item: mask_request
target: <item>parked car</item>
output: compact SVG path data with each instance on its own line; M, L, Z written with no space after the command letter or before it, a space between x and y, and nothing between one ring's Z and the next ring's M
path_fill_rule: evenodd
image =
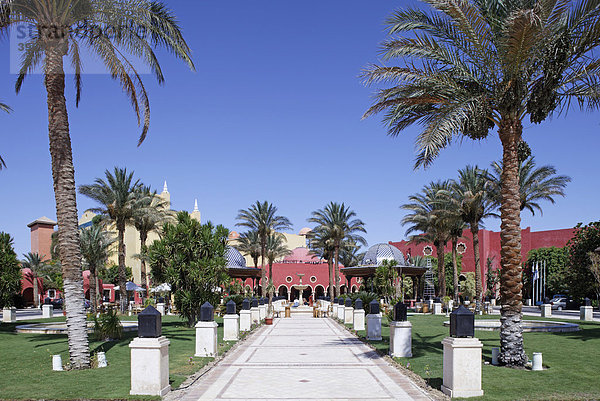
M560 311L564 309L566 309L567 303L567 298L565 297L555 297L550 301L551 307L551 309Z

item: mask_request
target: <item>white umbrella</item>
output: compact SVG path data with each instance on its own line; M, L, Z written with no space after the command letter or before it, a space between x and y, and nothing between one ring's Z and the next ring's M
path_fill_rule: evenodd
M171 290L171 286L167 283L163 283L156 287L151 289L151 292L157 293L164 292L170 292Z

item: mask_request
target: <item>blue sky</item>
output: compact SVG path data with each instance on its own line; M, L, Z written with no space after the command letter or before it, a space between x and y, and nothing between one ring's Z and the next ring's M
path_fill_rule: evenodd
M413 171L414 141L420 127L412 127L397 138L388 137L378 117L360 120L370 103L371 89L363 87L358 76L365 65L378 60L378 43L385 38L382 22L391 11L413 2L381 0L360 1L316 0L297 2L269 0L241 1L167 1L179 18L198 70L194 73L166 53L159 54L167 80L163 88L149 75L144 77L151 99L152 116L149 137L141 147L136 146L139 132L133 112L119 85L104 74L84 75L82 102L75 109L72 85L68 81L67 96L77 185L90 183L107 169L119 166L134 170L136 176L159 190L167 179L173 208L191 210L196 197L204 219L234 229L236 212L257 200L270 200L293 222L295 232L306 225L311 212L331 201L345 201L366 224L368 244L404 239L405 228L399 224L404 212L398 207L430 180L453 177L458 169L470 163L485 166L502 156L497 134L482 142L466 141L445 151L430 169ZM9 74L9 45L4 42L0 47L5 61L0 64L0 99L15 109L11 115L0 115L3 128L0 152L9 167L0 172L0 230L12 234L19 255L31 249L27 223L43 215L56 218L48 147L46 98L40 75L29 77L18 97L14 92L15 76ZM524 134L540 164L551 164L574 180L567 187L567 197L558 199L557 205L544 204L544 216L523 215L522 226L538 230L563 228L598 219L597 200L600 196L597 155L600 145L599 114L574 111L568 115L536 126L526 125ZM79 214L94 204L78 195ZM498 229L499 220L489 220L485 228Z

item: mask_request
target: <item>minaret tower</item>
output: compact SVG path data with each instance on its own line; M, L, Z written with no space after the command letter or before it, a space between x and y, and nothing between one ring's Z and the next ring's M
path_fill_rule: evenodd
M198 203L196 198L194 208L191 214L191 217L199 222L201 222L201 214L198 208Z
M170 193L168 191L167 183L165 179L162 193L159 195L167 204L167 208L170 209L171 207L170 197Z

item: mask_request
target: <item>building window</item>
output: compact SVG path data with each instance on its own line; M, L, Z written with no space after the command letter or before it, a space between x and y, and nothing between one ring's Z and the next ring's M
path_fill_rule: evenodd
M311 276L310 279L311 282L314 283L317 281L317 277L315 276Z
M463 254L465 253L467 249L467 245L463 242L459 242L456 247L456 249L459 254Z
M423 248L423 254L426 256L431 256L433 253L433 248L429 245L428 245Z
M293 279L291 276L287 276L286 278L286 282L291 283Z

